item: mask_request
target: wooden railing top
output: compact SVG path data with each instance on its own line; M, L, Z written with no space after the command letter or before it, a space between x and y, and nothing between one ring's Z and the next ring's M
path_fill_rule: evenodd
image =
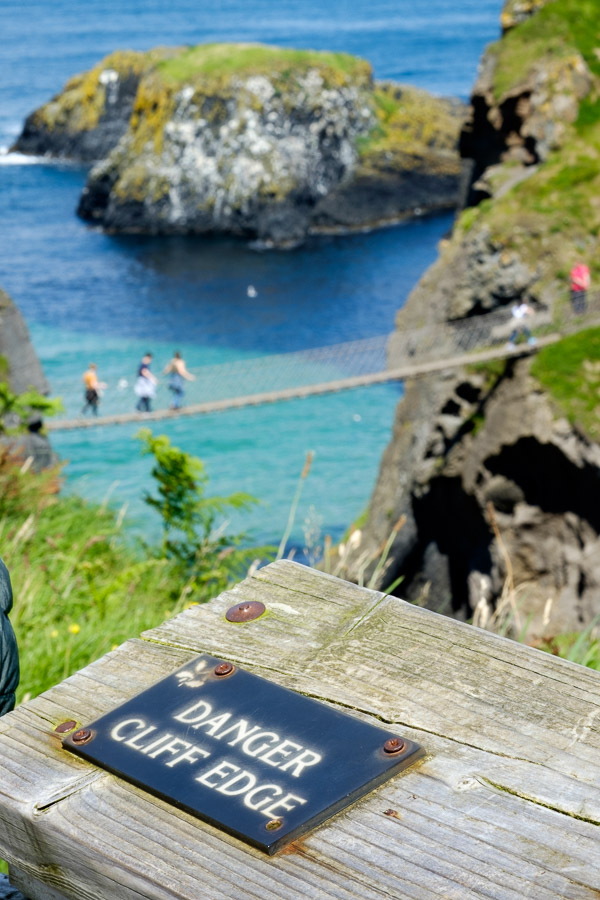
M0 719L0 855L9 861L13 881L32 900L83 898L87 900L182 900L314 898L321 900L384 900L393 897L423 900L493 898L500 900L598 900L600 886L600 673L285 560L268 566L207 605L192 608L112 652L44 694ZM399 731L426 748L426 759L389 781L272 858L63 750L54 728L68 718L85 724L157 681L204 651L367 721ZM240 625L226 621L225 613L233 604L256 600L266 604L266 615ZM337 764L342 766L353 747L341 745Z

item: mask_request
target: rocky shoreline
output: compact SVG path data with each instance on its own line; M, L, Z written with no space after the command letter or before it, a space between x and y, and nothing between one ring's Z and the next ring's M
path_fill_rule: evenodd
M417 89L373 81L370 64L349 55L291 51L258 45L207 45L193 48L158 49L147 53L115 53L67 84L63 92L28 117L13 150L94 164L78 204L78 215L110 232L161 234L230 233L263 242L264 246L289 246L301 242L308 234L341 233L384 226L423 213L457 207L464 169L458 154L458 138L467 110L459 101L439 99Z

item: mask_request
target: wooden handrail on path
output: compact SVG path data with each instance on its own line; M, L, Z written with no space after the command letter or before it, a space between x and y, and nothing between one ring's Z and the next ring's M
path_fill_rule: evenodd
M441 900L597 900L600 895L600 672L285 559L260 569L232 589L125 643L0 719L0 857L8 861L11 883L31 900L249 900L255 898L297 900ZM219 826L219 813L238 813L234 823L266 835L286 821L247 803L248 771L269 803L289 787L309 820L330 781L377 775L389 740L420 744L426 756L366 794L327 818L272 857ZM381 748L357 768L354 728L381 728ZM323 734L295 713L311 697L329 717L348 716ZM226 694L200 726L180 725L176 710L202 708L208 690ZM316 765L296 778L283 768L285 756L305 746L321 752ZM289 689L289 703L274 710L261 690L243 689L249 674L268 682L269 691ZM186 802L198 816L155 794L170 774L187 790ZM267 743L232 747L231 730L214 734L223 722ZM62 746L74 737L105 765L82 759ZM159 707L139 698L164 678L168 686ZM220 680L197 659L206 653L230 671ZM119 716L125 736L106 726L105 716ZM226 794L224 777L243 780ZM120 761L136 770L118 774Z

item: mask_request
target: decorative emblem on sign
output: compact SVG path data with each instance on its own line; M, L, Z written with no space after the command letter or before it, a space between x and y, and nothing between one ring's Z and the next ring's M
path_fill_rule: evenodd
M420 747L413 742L254 675L227 662L204 655L97 720L63 739L64 748L126 779L182 809L271 854L404 769L424 754ZM340 756L340 746L352 749Z
M201 658L192 668L180 670L174 674L179 682L179 686L185 686L191 688L195 688L203 686L206 682L210 674L210 669L207 659Z

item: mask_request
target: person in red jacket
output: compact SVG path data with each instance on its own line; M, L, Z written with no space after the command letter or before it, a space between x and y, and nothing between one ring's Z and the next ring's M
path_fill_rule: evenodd
M579 262L572 269L570 274L571 288L571 301L573 309L576 314L581 314L585 312L586 308L586 295L590 285L590 270L586 264Z

